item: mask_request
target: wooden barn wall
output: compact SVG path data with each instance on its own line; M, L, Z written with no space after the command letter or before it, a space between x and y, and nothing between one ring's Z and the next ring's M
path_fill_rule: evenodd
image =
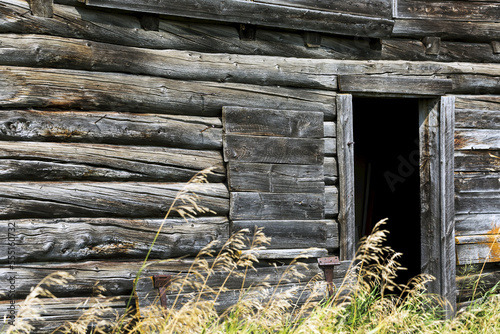
M475 96L457 96L456 103L455 156L456 220L456 245L458 266L457 275L457 287L459 294L459 301L464 302L473 297L477 298L499 281L500 271L498 264L500 260L500 251L498 243L500 224L500 96Z

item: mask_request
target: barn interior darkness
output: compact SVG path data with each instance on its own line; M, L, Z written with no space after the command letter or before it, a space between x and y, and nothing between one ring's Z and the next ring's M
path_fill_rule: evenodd
M355 210L357 240L363 236L368 235L375 224L381 219L388 218L386 229L390 231L387 242L393 249L404 254L400 261L402 266L409 269L399 273L397 283L405 283L420 272L420 192L419 169L419 120L418 114L419 108L417 99L355 98L353 102L353 118L355 169Z

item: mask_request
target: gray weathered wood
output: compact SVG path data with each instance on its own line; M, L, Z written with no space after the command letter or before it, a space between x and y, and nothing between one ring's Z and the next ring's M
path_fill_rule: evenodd
M463 109L456 109L456 128L465 128L488 129L500 129L500 102L497 107L498 110L485 110Z
M478 273L469 273L465 270L465 275L457 278L457 287L459 294L457 300L460 301L466 301L478 298L489 292L500 280L500 271L496 270L496 268L484 268L482 272Z
M355 227L354 204L354 151L353 128L353 120L352 95L337 95L337 113L338 117L337 124L337 149L338 155L339 193L338 217L340 233L340 255L342 260L349 260L354 259L355 253Z
M325 157L329 157L336 156L337 154L337 139L335 138L324 138L324 153Z
M500 173L491 171L492 172L464 172L456 173L455 178L455 186L457 193L478 192L498 192L500 188Z
M479 110L498 111L500 107L500 96L495 96L480 95L476 95L462 96L456 96L456 110L462 109Z
M295 192L310 193L323 193L325 188L323 166L319 165L299 165L279 164L247 163L230 161L228 164L228 186L230 191L247 191L285 193Z
M254 254L257 259L266 259L270 260L283 259L301 259L316 258L323 257L328 255L328 249L312 247L300 249L299 248L291 249L266 249L251 251L243 251L244 254L245 252Z
M466 264L490 262L500 262L500 249L499 245L500 237L498 234L493 235L484 235L462 236L456 236L457 264L461 265Z
M500 156L500 151L478 150L471 151L455 151L455 171L460 172L500 172L500 158L495 158Z
M226 83L179 81L169 79L135 75L69 70L43 69L12 67L0 67L0 108L15 108L19 107L30 108L72 108L88 110L108 110L149 113L171 113L189 115L211 116L220 115L222 107L226 105L240 106L313 110L333 114L335 93L323 91L297 90L278 87L267 87Z
M336 138L336 124L333 122L326 121L322 124L324 124L324 137L327 138Z
M53 0L29 0L30 8L33 15L41 17L49 18L53 17Z
M272 136L302 138L321 138L324 136L323 113L311 111L299 111L266 109L261 109L238 107L223 107L222 120L225 134L242 134L258 136Z
M441 39L438 37L427 37L423 39L423 43L425 48L425 52L427 55L431 55L435 56L439 55L440 49Z
M420 196L421 210L420 214L421 236L421 271L434 276L436 280L428 284L428 289L430 293L443 294L442 288L441 253L442 246L441 237L442 228L441 221L441 193L440 148L439 117L440 99L420 100L419 111L419 125L420 177Z
M269 220L282 219L307 220L324 219L325 194L303 193L266 193L244 192L231 192L230 197L230 211L229 215L231 220Z
M222 147L222 136L221 121L215 117L208 117L173 115L120 113L114 112L47 111L35 110L1 110L0 115L0 140L76 142L164 146L194 149L208 149L217 150Z
M324 162L324 177L325 183L326 185L330 185L337 184L338 178L338 171L337 162L335 158L333 157L325 157Z
M500 213L500 192L498 191L496 192L474 192L460 193L456 194L455 198L456 214L468 214L483 213L487 214L492 213Z
M397 0L397 18L414 18L425 19L430 21L443 20L466 21L496 21L500 15L500 4L488 1L469 1L465 0L445 1L411 0Z
M311 10L307 8L301 8L256 2L228 1L222 4L213 0L185 0L172 3L162 0L153 3L145 1L135 1L127 0L123 1L109 0L86 0L86 4L93 6L143 12L148 12L161 14L222 21L276 27L287 28L330 33L334 31L339 34L376 37L389 36L392 26L393 20L374 18L350 14L339 13L323 10Z
M223 182L225 178L225 171L221 153L216 151L191 150L142 146L123 146L98 144L31 142L0 142L0 180L12 181L17 180L35 181L76 180L86 180L103 181L132 180L176 182L186 182L198 172L213 166L215 174L210 175L208 179L214 182Z
M325 217L329 218L332 217L337 217L339 213L339 194L338 187L336 186L326 186L325 189Z
M223 135L224 161L253 162L291 164L322 164L324 155L324 145L322 139L278 137L254 136L246 135Z
M488 129L457 129L455 132L455 150L473 150L477 149L488 150L500 150L500 129L494 129L492 130Z
M1 219L26 218L85 217L123 217L138 218L142 217L153 218L163 218L177 194L185 187L185 183L173 183L99 182L3 182L0 185L0 215ZM199 198L200 204L207 207L221 215L227 214L229 209L228 192L225 184L196 184L197 188L194 192Z
M339 75L339 90L343 92L387 93L409 94L426 95L442 95L448 92L452 91L452 80L448 79L434 79L411 76L388 76L344 75Z
M233 230L248 229L251 231L256 227L262 227L266 236L271 237L271 244L266 248L271 249L303 248L310 247L326 248L330 250L334 250L338 249L339 242L338 229L338 223L334 220L317 220L313 221L291 220L265 220L243 221L237 220L233 222Z
M493 235L500 234L500 214L475 214L471 215L457 215L455 219L456 229L456 236L477 235Z
M163 226L150 255L150 259L161 259L184 256L195 256L209 243L216 240L222 243L229 237L229 223L226 217L201 217L197 219L168 219L163 223L163 219L119 219L103 218L93 219L85 218L4 220L0 226L0 230L6 236L9 227L15 226L17 236L16 245L16 262L60 262L79 261L93 259L136 259L141 260L145 258L158 230ZM0 247L0 262L8 263L7 240Z
M454 221L455 217L454 198L454 154L455 96L441 97L439 127L439 144L440 164L441 168L440 173L440 202L441 252L441 261L440 265L441 275L441 293L443 297L448 303L445 307L447 318L452 318L456 311L456 278L455 225Z
M272 59L264 56L247 56L220 54L201 53L190 51L164 50L155 50L123 46L78 39L69 39L51 36L29 35L17 35L10 34L0 36L0 62L4 65L8 65L32 67L48 67L109 72L122 72L155 76L184 80L245 83L264 85L274 85L316 88L331 90L336 90L337 86L336 76L331 73L324 73L323 61L319 60L293 59L278 57ZM298 67L302 68L300 72L295 71Z

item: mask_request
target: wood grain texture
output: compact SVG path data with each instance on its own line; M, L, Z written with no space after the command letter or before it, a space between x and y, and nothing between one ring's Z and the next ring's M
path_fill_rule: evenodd
M498 192L500 188L500 172L461 172L455 174L455 186L457 193L480 192Z
M279 164L247 163L230 161L228 164L228 186L230 191L241 191L245 192L249 191L258 192L283 193L297 192L308 193L323 193L325 188L323 166L319 165L299 165Z
M46 141L100 143L157 146L196 149L208 149L217 150L222 147L222 136L221 121L216 117L184 116L180 115L142 114L109 112L53 111L29 110L1 110L0 115L0 139L18 141Z
M500 151L480 150L474 150L470 151L455 151L455 171L460 172L500 172L500 159L495 157L500 157Z
M343 92L356 92L379 93L417 94L422 95L442 95L448 92L452 91L452 80L446 79L434 79L418 77L402 76L377 76L355 75L341 75L339 78L339 90Z
M313 221L291 220L263 220L241 221L238 220L233 222L233 230L249 229L251 232L256 227L262 228L266 236L271 237L271 244L266 248L271 249L304 248L311 247L326 248L330 251L337 250L339 245L338 224L335 220L317 220Z
M461 265L468 264L490 262L500 262L500 246L499 248L500 234L494 235L484 235L462 236L456 236L457 264Z
M339 185L338 192L339 201L338 212L338 217L340 233L340 255L342 260L350 260L354 258L355 254L355 227L354 204L354 152L352 95L337 95L337 112L338 116L337 123L337 141Z
M53 0L29 0L30 7L32 15L33 15L46 18L51 18L53 15Z
M497 20L500 15L500 4L488 1L437 1L415 0L397 0L397 18L405 18L433 20L443 20L466 21L493 22Z
M286 137L299 138L320 138L324 137L323 113L312 111L300 111L250 108L236 107L223 107L222 120L225 134Z
M73 108L87 110L107 110L149 113L166 113L207 116L219 116L223 106L230 105L240 106L314 110L333 115L335 94L323 91L296 90L284 88L243 85L239 84L186 81L179 81L161 78L134 75L68 70L24 68L16 67L0 67L0 107L5 108Z
M323 70L323 62L319 60L291 59L279 57L272 58L260 56L242 56L238 55L201 53L192 51L156 50L110 44L78 39L70 39L51 36L7 34L0 36L0 62L5 65L32 67L46 67L107 72L121 72L183 80L243 83L255 84L260 85L305 87L332 90L337 90L336 76Z
M498 110L491 110L469 109L456 109L456 128L463 128L486 129L500 129L500 102L497 107Z
M86 4L92 6L162 14L220 21L295 29L330 33L334 31L338 34L375 37L389 36L392 26L392 20L366 17L351 14L339 13L322 10L311 10L307 8L301 8L254 2L228 1L222 4L213 0L187 0L172 2L161 0L154 3L146 1L133 1L127 0L123 1L109 0L86 0Z
M138 180L147 181L186 182L198 172L209 167L215 168L213 174L208 177L214 182L223 182L225 178L225 170L220 152L214 151L191 150L142 146L126 146L95 144L35 142L0 142L0 181L73 181L77 180L98 181Z
M0 187L0 217L4 219L25 218L101 217L126 217L135 218L145 217L163 218L175 197L186 184L180 183L97 182L1 182ZM229 209L228 192L225 184L197 184L198 189L194 193L200 198L200 203L221 215L227 214Z
M322 164L324 155L324 144L322 139L279 137L252 136L248 135L231 135L223 135L224 161L253 162L278 164Z
M337 184L338 180L338 171L337 162L335 158L333 157L325 157L324 160L324 176L325 184L328 185L332 185Z
M229 215L231 220L271 220L280 219L309 220L324 219L325 195L312 193L266 193L244 192L231 192L230 197L230 211Z
M457 129L455 132L455 150L500 150L500 129L494 129L492 130L488 129Z
M197 219L184 220L180 219L169 219L163 223L163 219L121 219L101 218L31 219L9 220L1 221L0 230L7 236L8 227L15 226L17 235L16 254L16 262L59 262L82 261L94 259L135 259L139 261L145 258L158 230L162 228L157 240L150 253L150 259L161 259L184 256L195 256L209 243L216 240L222 243L229 237L229 223L226 217L201 217ZM7 250L7 240L0 246L1 254L0 263L8 263Z
M471 214L482 213L486 214L495 213L493 214L500 213L500 191L494 192L474 192L460 193L456 194L455 199L456 214Z
M456 96L456 110L464 109L477 110L492 111L494 112L500 110L500 96L476 95L470 95L466 96L462 95ZM459 120L458 116L456 120Z
M338 216L339 212L339 191L337 186L326 186L325 189L325 217L329 218L336 217Z
M470 215L456 215L455 223L456 227L456 236L479 235L493 235L500 234L500 214L474 214Z

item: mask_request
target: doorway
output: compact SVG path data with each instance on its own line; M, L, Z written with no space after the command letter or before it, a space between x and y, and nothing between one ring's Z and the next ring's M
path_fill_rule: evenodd
M408 280L421 273L420 179L419 174L419 99L359 98L353 98L354 165L355 223L356 242L362 237L370 234L373 227L380 219L388 218L385 227L389 232L386 244L404 255L398 260L407 270L400 271L396 283L406 284Z

